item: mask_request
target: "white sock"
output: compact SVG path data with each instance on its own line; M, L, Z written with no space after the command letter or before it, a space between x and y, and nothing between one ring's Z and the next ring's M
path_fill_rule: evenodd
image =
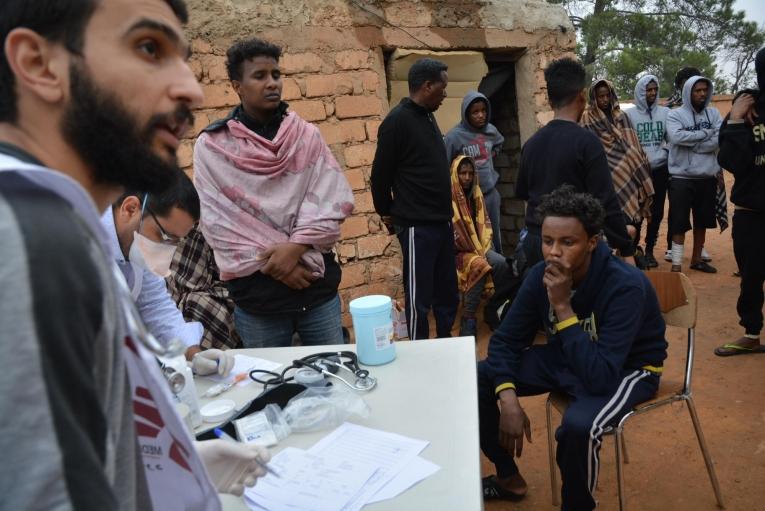
M744 337L745 337L751 340L754 340L759 341L759 335L747 334L746 333Z
M684 252L684 245L676 243L677 242L672 242L672 266L681 266L682 264Z

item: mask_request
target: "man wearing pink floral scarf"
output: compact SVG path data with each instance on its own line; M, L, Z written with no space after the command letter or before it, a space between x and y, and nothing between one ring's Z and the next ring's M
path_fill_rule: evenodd
M194 152L195 181L201 200L200 228L214 252L221 276L236 306L234 314L236 328L246 347L289 346L296 331L304 345L337 344L343 343L340 304L337 291L342 273L332 248L340 237L340 225L353 209L353 195L344 174L316 128L299 117L281 100L282 80L278 64L281 48L256 38L235 43L228 51L228 74L241 102L227 117L208 126L198 138Z

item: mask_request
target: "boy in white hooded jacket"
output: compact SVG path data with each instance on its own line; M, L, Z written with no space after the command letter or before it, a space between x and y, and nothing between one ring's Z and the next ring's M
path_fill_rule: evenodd
M687 80L683 88L683 105L667 115L667 136L670 143L668 166L670 178L669 185L669 231L672 237L672 271L681 271L684 249L685 233L692 228L688 218L693 213L693 236L694 242L690 268L707 273L716 273L716 269L702 259L701 252L704 245L706 229L716 227L715 204L717 176L720 170L716 157L719 132L722 120L718 109L708 106L713 94L713 84L706 77L696 76Z

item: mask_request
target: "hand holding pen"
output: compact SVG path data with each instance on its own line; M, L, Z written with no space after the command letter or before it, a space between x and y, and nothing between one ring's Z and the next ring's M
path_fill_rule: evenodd
M239 442L224 431L218 427L213 430L216 436L221 439L235 444L244 445L248 445ZM254 459L255 462L268 473L273 475L276 477L281 477L277 472L267 465L266 461L262 460L259 456L255 456Z

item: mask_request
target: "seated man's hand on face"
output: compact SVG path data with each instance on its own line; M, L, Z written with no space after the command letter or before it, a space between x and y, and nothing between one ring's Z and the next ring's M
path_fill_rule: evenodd
M298 263L294 267L292 271L282 278L276 280L279 280L292 289L303 289L309 287L312 282L316 280L318 276L312 272L302 264Z
M573 284L573 277L571 269L563 260L547 262L543 277L543 282L547 292L549 302L554 309L559 322L575 315L574 314L570 304L571 292Z
M277 280L281 280L288 276L293 270L302 256L309 248L308 246L290 242L276 244L259 254L258 260L268 260L261 270L262 273L270 276Z
M500 408L499 431L499 444L510 454L515 457L520 457L523 449L523 439L524 435L531 444L531 434L530 421L520 405L514 389L507 389L499 393Z

